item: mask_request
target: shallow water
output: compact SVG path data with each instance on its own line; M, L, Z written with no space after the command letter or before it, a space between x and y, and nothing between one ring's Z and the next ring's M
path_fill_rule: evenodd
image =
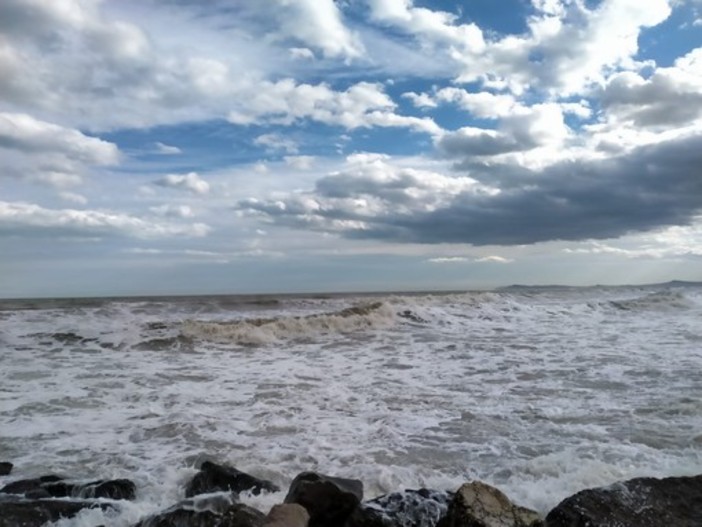
M278 483L283 489L298 472L310 469L364 480L367 497L405 488L455 489L466 479L480 479L498 486L519 503L545 512L576 490L637 476L702 474L702 289L693 286L639 288L519 289L487 293L305 297L212 297L167 299L7 302L0 306L0 457L16 463L15 473L2 481L54 472L82 477L132 478L140 488L137 502L125 504L116 516L90 510L60 526L126 526L181 499L183 483L195 472L194 465L204 454ZM247 500L263 510L285 496L281 493Z

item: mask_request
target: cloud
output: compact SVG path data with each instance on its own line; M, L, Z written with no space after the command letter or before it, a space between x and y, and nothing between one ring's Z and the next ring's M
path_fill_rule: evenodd
M596 3L549 0L532 1L535 12L527 21L527 31L523 34L498 35L485 32L473 23L461 23L457 14L415 6L413 0L366 0L372 21L382 26L398 29L414 40L414 51L435 62L444 57L450 61L453 79L459 83L480 83L485 88L510 91L518 96L534 89L545 91L558 98L586 92L587 87L603 83L608 73L618 69L637 70L643 65L637 62L639 34L646 28L655 26L666 20L672 11L670 0L653 0L644 4L633 0L604 1ZM402 42L406 47L410 46L405 36Z
M273 133L269 133L267 134L263 134L255 138L254 145L266 147L270 151L282 150L288 153L298 153L298 146L296 142L289 138L283 137L281 135Z
M298 156L285 156L284 161L286 165L296 170L306 170L311 169L313 165L315 160L315 156L302 155Z
M176 236L201 237L206 235L210 229L207 225L201 223L191 224L177 224L157 222L122 213L96 210L56 209L49 209L33 203L0 201L0 234L45 235L66 235L88 237L118 235L139 238L156 238Z
M415 107L420 108L426 109L431 108L436 108L438 105L436 101L429 95L424 93L407 92L402 94L402 97L410 100Z
M3 175L38 182L43 182L58 187L62 187L79 184L91 167L117 164L121 156L115 144L93 137L88 136L76 130L39 120L27 114L0 112L0 152L2 152L4 165Z
M362 55L364 51L363 46L357 36L344 25L341 13L336 3L332 0L275 0L277 17L280 25L280 30L304 43L321 50L325 56L334 57L356 58Z
M150 207L150 211L155 214L160 216L178 218L190 218L196 215L190 206L184 205L163 204L159 206Z
M390 127L409 128L423 133L438 134L442 129L430 118L398 115L393 112L397 105L384 91L384 86L379 83L359 82L342 91L336 91L325 85L296 84L292 79L286 79L275 83L262 82L241 107L235 111L230 112L229 119L233 123L245 125L260 122L290 125L302 119L308 119L329 125L338 126L348 129L379 127Z
M300 48L294 47L296 48L290 48L289 51L291 58L295 59L308 60L313 60L315 57L313 51L308 48Z
M175 146L165 144L160 142L155 142L155 153L163 155L174 155L181 154L182 150Z
M89 137L78 131L39 120L27 114L11 113L2 112L0 116L0 147L35 154L57 153L77 162L99 165L108 165L118 163L119 153L116 145L94 137Z
M64 191L59 193L59 197L64 200L75 203L81 205L85 205L88 201L86 197L82 195L77 193Z
M210 189L210 185L195 172L191 172L186 174L169 174L154 182L156 185L168 188L186 190L193 193L202 195L208 193Z
M367 0L371 13L371 19L383 24L392 25L420 38L427 44L432 43L441 44L454 47L460 50L479 51L483 50L485 46L482 32L476 24L455 24L458 16L444 11L433 10L421 7L413 7L413 0Z
M248 53L207 55L197 52L206 45L194 40L189 54L180 46L160 46L139 26L103 14L100 3L76 0L62 0L58 2L29 2L25 0L8 0L0 3L0 18L8 32L0 44L0 89L7 104L50 116L56 121L91 130L108 130L118 127L144 127L227 116L234 122L249 123L268 116L267 102L285 94L284 104L276 104L274 112L279 121L291 122L300 118L321 118L325 123L324 110L337 117L344 114L345 108L331 108L335 102L343 104L357 94L356 105L363 105L363 83L347 92L336 93L325 85L300 85L273 68L270 72L276 81L268 81L267 61L256 61L263 46L256 31L265 21L277 20L276 38L294 37L318 48L327 56L352 58L362 54L362 47L351 32L343 26L339 9L333 1L279 0L269 3L246 1L233 8L240 16L232 15L232 7L213 3L207 9L227 16L242 29L226 41L227 46L246 48ZM305 100L313 92L332 99L319 113L303 110ZM165 19L184 32L203 30L196 22ZM258 107L248 112L250 100ZM248 28L245 21L258 21ZM184 8L205 9L191 6L185 3ZM357 108L361 114L370 109Z
M418 243L466 243L476 245L518 245L557 240L581 240L614 238L636 232L644 232L668 226L689 224L702 209L702 182L698 176L698 167L702 165L702 133L636 148L625 154L607 159L582 159L556 163L538 172L514 166L509 181L501 187L483 185L468 177L454 177L393 166L387 158L366 156L361 159L351 159L347 170L318 179L314 190L271 201L250 199L240 203L240 207L271 223L339 234L347 237Z
M477 52L467 50L461 53L453 53L454 60L464 65L456 80L463 83L480 82L486 87L509 90L519 95L531 88L537 88L561 97L582 93L591 85L603 83L607 73L619 68L634 70L642 66L635 61L638 51L638 37L644 28L655 26L666 20L672 11L668 0L653 0L644 4L634 0L603 1L590 9L585 2L536 2L535 7L540 11L528 20L528 33L524 35L509 35L487 41L484 50Z
M466 263L472 261L466 257L438 257L436 258L432 258L427 261L433 263L445 264L458 263Z
M630 259L645 259L652 260L684 258L702 258L702 218L696 218L694 224L687 226L676 226L662 229L636 237L630 240L623 246L616 246L609 243L593 241L583 246L573 248L569 247L563 250L566 254L585 255L612 255L616 257L624 257Z
M493 130L471 127L465 127L456 131L444 134L437 143L439 150L449 157L494 156L510 152L526 150L537 147L537 143L530 140L521 142L507 134Z
M506 153L530 150L542 146L558 146L567 138L570 132L564 121L563 113L559 105L550 103L535 105L529 108L521 106L515 106L510 114L502 118L498 130L469 127L465 127L453 132L446 133L440 136L437 141L437 146L439 150L449 157L495 156Z
M469 92L466 90L454 87L447 87L437 91L434 97L424 94L436 103L441 102L451 102L468 111L476 117L481 118L494 119L508 116L516 109L523 109L524 107L516 102L515 97L509 94L495 94L486 91L478 92Z
M684 125L702 117L702 48L698 48L677 59L672 67L656 69L649 78L645 79L635 72L623 72L612 75L602 91L600 99L602 107L606 110L608 115L620 122L629 122L638 127L674 127Z
M433 263L443 264L466 263L472 262L479 263L497 263L501 264L514 262L512 261L514 260L495 255L485 256L486 257L472 258L455 256L451 257L438 257L429 259L428 262Z
M497 263L501 264L508 263L512 263L514 260L495 255L492 255L484 257L478 258L475 261L479 263Z

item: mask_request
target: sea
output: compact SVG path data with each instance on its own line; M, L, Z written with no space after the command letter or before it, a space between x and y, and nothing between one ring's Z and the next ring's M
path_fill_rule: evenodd
M277 483L283 491L263 496L243 496L243 501L264 511L284 499L287 486L298 473L310 470L364 481L366 499L402 489L456 490L465 481L480 480L498 487L515 502L544 513L579 490L641 476L657 477L702 474L702 284L674 282L662 285L614 287L510 287L493 291L469 292L17 300L0 301L0 460L15 463L13 474L0 478L0 486L16 479L55 473L76 479L129 478L138 485L137 499L109 512L90 510L55 524L61 527L126 527L183 499L183 488L203 459L212 459Z

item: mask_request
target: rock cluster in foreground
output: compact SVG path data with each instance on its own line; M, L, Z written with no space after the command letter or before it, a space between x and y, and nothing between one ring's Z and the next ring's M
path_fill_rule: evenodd
M267 515L238 501L240 492L256 494L280 491L276 485L230 467L206 461L184 488L185 499L160 513L141 520L132 527L691 527L702 527L702 477L638 478L602 488L584 490L564 500L543 518L536 512L512 503L500 490L479 481L466 483L454 492L423 489L396 492L363 502L363 483L358 480L334 477L312 472L301 473L292 482L283 503L273 507ZM81 482L53 475L14 481L0 488L0 527L41 527L47 522L72 517L85 508L119 509L121 500L135 500L137 489L133 482L125 479ZM12 470L12 464L0 463L0 468L9 466L5 474Z

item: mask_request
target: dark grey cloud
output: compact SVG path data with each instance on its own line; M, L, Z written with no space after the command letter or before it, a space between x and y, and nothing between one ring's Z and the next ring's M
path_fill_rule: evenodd
M557 163L540 172L511 168L510 184L499 190L466 185L447 189L445 180L437 181L431 199L421 195L412 180L388 176L386 189L382 178L376 178L370 187L366 176L356 180L347 173L335 174L322 179L312 193L276 202L246 201L240 207L259 213L274 223L338 233L346 237L420 243L466 243L476 245L517 245L556 240L606 239L673 225L688 225L702 210L702 134L638 148L625 155L604 160L585 160ZM350 207L354 200L359 203L374 202L374 207ZM397 201L393 197L403 183L407 185ZM407 203L407 196L416 196L412 205Z
M520 141L516 138L500 132L493 132L485 130L478 131L474 129L470 131L463 129L455 132L447 133L438 140L437 146L442 153L449 157L478 156L491 156L518 151L528 150L538 145L532 141L524 140Z

